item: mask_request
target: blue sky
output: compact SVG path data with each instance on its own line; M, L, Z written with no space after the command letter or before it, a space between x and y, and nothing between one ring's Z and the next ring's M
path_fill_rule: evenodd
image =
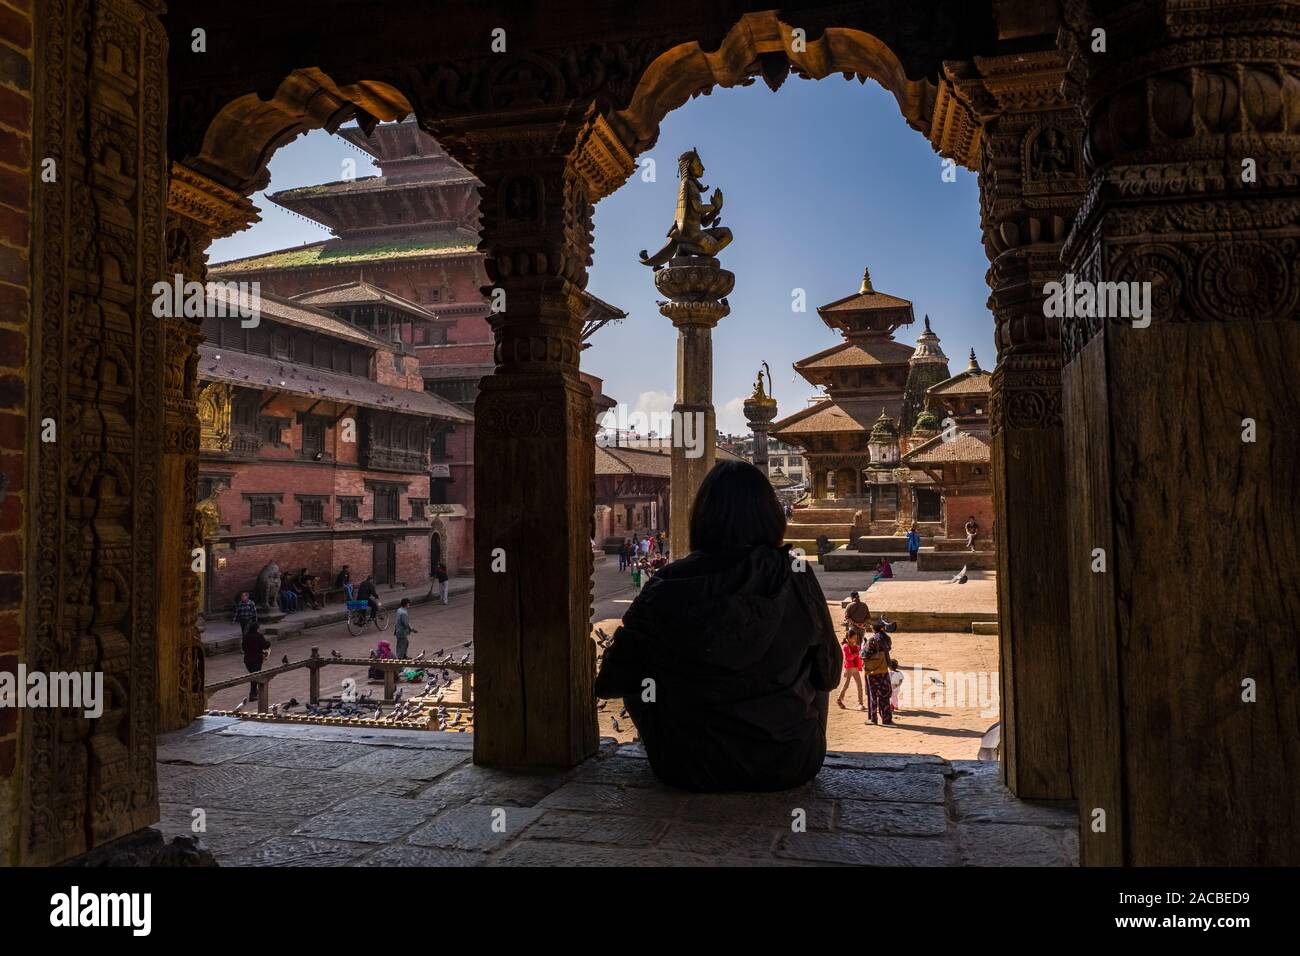
M719 258L737 277L729 314L714 330L714 401L722 431L745 432L740 406L763 359L771 365L781 416L802 408L814 390L791 370L791 362L842 341L818 317L814 308L856 291L866 265L878 290L912 300L918 322L895 333L902 342L913 343L928 312L955 374L963 368L972 345L983 367L994 365L993 322L987 307L986 260L980 240L976 175L957 168L955 182L942 181L943 163L922 135L907 127L892 96L872 81L864 85L834 77L814 82L791 77L776 94L760 83L693 99L665 118L657 147L642 156L655 159L655 182L644 181L640 171L596 208L594 264L589 273L589 291L629 312L629 319L598 331L583 356L583 369L605 379L605 391L634 410L655 411L670 408L675 384L675 331L657 309L651 270L639 264L637 252L661 247L675 207L677 155L695 146L706 164L705 185L722 188L725 198L722 220L735 237ZM344 160L354 160L358 177L376 173L366 156L338 138L318 130L281 149L271 161L271 191L341 179ZM327 238L327 230L275 207L260 194L253 197L264 220L250 230L212 245L211 262ZM806 290L807 312L792 311L793 289Z

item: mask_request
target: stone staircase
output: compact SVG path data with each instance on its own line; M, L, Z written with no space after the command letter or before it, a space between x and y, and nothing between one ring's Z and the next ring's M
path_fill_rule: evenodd
M838 548L848 544L852 533L854 515L859 510L857 506L840 499L822 499L811 502L808 506L796 509L793 515L788 521L785 541L795 547L801 548L809 555L816 555L816 539L823 535L829 538L832 546Z

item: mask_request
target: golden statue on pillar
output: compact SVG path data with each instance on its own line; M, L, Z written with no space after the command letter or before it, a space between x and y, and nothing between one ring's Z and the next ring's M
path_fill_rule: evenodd
M758 370L753 392L749 401L766 403L775 401L771 398L772 390L772 383L770 369L764 360L762 367ZM764 374L766 370L767 386L765 391L764 384Z
M708 203L701 198L709 188L701 183L704 167L696 150L692 149L679 156L679 187L675 219L667 234L669 241L651 257L644 249L640 253L641 263L658 270L675 257L714 257L732 241L730 229L719 225L723 201L722 191L715 187Z

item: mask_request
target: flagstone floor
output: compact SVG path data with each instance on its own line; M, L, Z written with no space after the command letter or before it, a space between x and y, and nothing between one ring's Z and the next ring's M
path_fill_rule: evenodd
M600 754L569 772L526 773L474 767L471 734L350 729L202 717L188 728L161 738L159 753L159 782L164 836L188 835L202 822L201 838L223 866L442 866L577 865L600 866L799 865L1076 865L1078 856L1075 812L1072 804L1018 801L1000 784L996 764L897 754L831 754L815 781L797 790L766 794L693 794L667 788L656 781L640 745L603 740Z

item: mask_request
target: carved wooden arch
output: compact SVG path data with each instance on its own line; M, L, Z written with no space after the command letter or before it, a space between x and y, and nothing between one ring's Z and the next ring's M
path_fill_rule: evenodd
M648 66L637 84L629 105L609 115L609 124L634 155L651 148L657 140L662 119L693 96L721 87L748 85L758 75L775 91L791 70L801 77L820 79L835 73L876 80L894 95L908 124L928 136L940 89L928 79L908 79L897 55L881 39L858 29L828 27L817 38L806 38L796 52L794 27L782 22L774 10L743 15L714 52L705 51L697 40L680 44L665 51ZM958 161L965 163L969 157L959 155Z
M277 149L303 133L322 128L333 132L350 119L356 119L368 132L377 122L399 120L413 112L406 94L386 82L368 80L341 86L317 68L293 70L281 83L272 98L264 101L254 92L233 99L217 113L205 133L200 154L181 160L187 167L245 196L265 187L269 181L268 163Z

